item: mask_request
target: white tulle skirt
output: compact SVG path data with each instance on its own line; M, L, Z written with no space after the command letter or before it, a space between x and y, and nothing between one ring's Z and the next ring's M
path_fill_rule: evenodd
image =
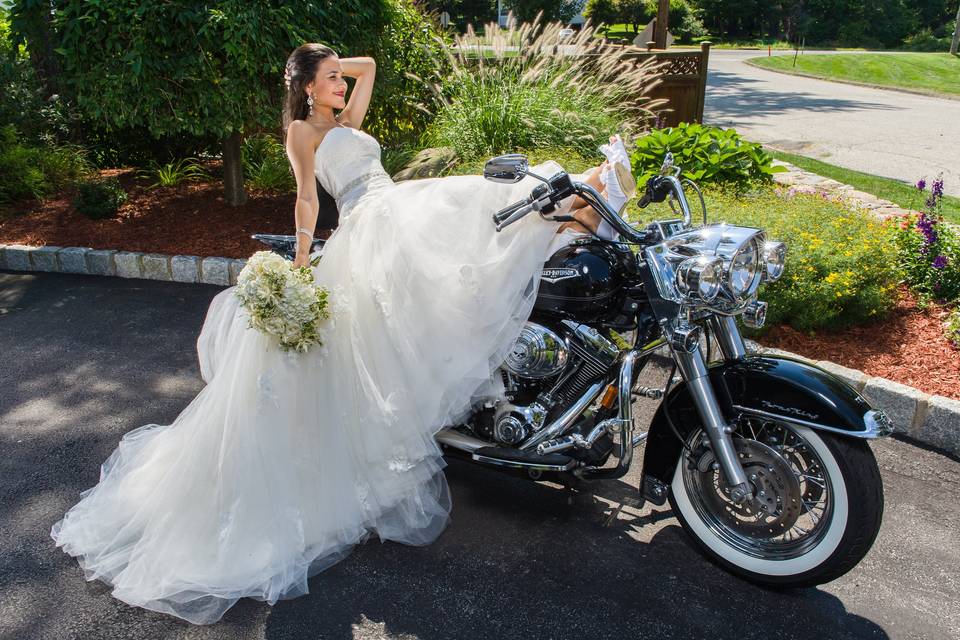
M77 558L87 578L112 584L114 596L130 604L171 614L195 623L213 623L242 596L274 602L308 592L308 577L344 558L354 545L372 536L412 545L430 544L448 524L451 505L435 431L460 419L477 400L498 393L495 370L503 360L531 310L542 265L558 224L533 214L498 234L489 219L492 212L527 194L536 183L531 177L512 185L494 184L476 175L385 184L341 208L341 226L330 239L315 273L317 281L330 289L333 316L324 329L324 345L299 355L285 353L248 325L231 286L212 300L198 342L201 374L207 385L170 425L148 424L127 433L102 467L100 480L51 530L56 544ZM548 174L560 166L548 163L534 168Z

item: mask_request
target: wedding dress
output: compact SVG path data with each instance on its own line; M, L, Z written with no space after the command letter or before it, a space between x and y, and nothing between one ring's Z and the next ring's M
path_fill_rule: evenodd
M412 545L430 544L448 524L451 506L441 450L432 435L466 415L473 403L496 391L494 371L502 362L532 309L542 267L559 223L531 214L498 234L490 214L527 195L538 182L530 176L515 184L493 183L480 176L455 176L393 183L380 164L380 146L372 136L354 128L335 128L326 133L315 154L317 178L337 201L341 219L314 270L316 282L329 290L332 317L324 323L323 345L300 355L281 351L268 337L250 328L231 286L214 297L196 345L205 387L170 425L147 424L126 434L101 468L100 480L50 531L57 545L78 559L87 579L110 583L114 596L130 604L172 614L198 624L215 622L242 596L273 602L308 592L307 578L345 557L354 545L372 536ZM531 169L544 176L561 168L550 161Z

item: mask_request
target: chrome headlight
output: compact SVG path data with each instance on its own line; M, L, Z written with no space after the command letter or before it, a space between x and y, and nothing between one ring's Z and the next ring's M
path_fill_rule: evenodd
M756 235L739 247L730 259L728 280L729 290L735 300L740 301L752 295L756 290L760 282L761 253L759 239Z
M753 298L767 269L767 244L763 232L759 229L723 224L714 224L678 233L658 244L645 249L643 255L656 280L658 291L663 298L682 304L691 304L733 313ZM777 243L771 243L770 259L774 262L783 256L776 249ZM780 275L775 263L771 269L771 274Z
M712 301L720 292L723 275L723 265L722 260L703 255L688 259L679 265L676 271L676 283L679 290L682 294L694 297L706 302Z
M764 244L763 253L763 258L765 265L763 279L767 281L775 281L779 279L783 273L785 264L786 254L786 245L781 242L768 241Z

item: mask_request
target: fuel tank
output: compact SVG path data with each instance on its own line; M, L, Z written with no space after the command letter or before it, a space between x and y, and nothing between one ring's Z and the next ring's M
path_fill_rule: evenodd
M584 237L575 240L552 255L544 265L535 306L535 314L576 320L580 322L602 322L613 319L620 313L626 299L626 290L638 281L638 270L636 258L626 246L607 243L591 237Z

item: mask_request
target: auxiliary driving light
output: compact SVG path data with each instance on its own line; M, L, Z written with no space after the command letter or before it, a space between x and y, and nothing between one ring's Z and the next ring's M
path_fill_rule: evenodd
M763 258L765 265L763 275L763 279L769 281L774 281L780 278L784 270L786 254L786 246L783 242L769 241L764 244L763 253Z

